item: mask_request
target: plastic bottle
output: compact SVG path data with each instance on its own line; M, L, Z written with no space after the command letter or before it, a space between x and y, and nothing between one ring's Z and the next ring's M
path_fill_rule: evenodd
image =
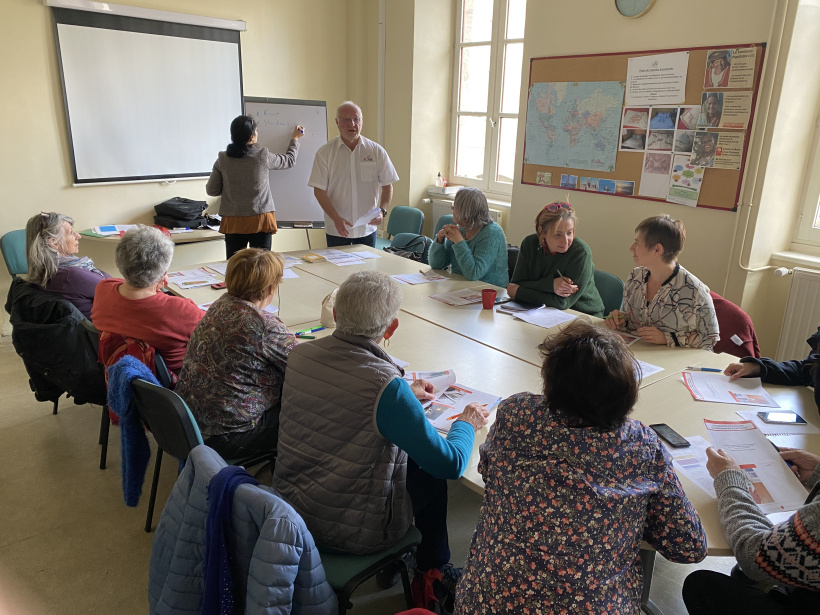
M442 177L440 172L439 172L436 179L436 184L434 185L439 188L444 187L444 181Z

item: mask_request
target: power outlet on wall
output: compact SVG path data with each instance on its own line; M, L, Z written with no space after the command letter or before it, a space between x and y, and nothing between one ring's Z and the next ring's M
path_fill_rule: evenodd
M380 238L384 239L387 238L387 234L385 230L377 230L377 237Z

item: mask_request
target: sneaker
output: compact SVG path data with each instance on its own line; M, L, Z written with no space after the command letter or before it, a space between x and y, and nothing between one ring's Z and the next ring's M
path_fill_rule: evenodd
M442 583L449 592L454 596L456 587L464 573L464 569L460 567L456 567L449 563L440 569L442 576Z

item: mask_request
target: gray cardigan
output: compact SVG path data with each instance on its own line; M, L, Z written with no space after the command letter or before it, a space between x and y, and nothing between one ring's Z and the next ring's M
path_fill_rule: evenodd
M263 147L252 146L243 158L232 158L223 151L219 153L206 187L206 193L210 196L222 196L219 212L222 216L246 217L271 212L275 209L270 187L269 170L286 170L295 164L299 146L297 140L292 140L285 154L275 154Z

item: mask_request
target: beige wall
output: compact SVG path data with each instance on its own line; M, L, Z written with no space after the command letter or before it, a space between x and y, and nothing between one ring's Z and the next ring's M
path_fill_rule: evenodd
M205 199L204 180L181 181L174 185L154 183L109 186L71 187L72 176L50 10L37 0L3 0L3 18L0 22L0 57L5 58L0 69L0 133L3 145L0 149L0 177L3 187L0 234L24 226L27 219L41 209L60 211L72 216L80 229L103 223L150 223L154 204L174 196ZM353 95L364 97L363 106L376 114L376 81L368 73L375 73L376 54L377 0L299 0L244 0L235 3L216 0L128 0L129 5L245 21L248 30L241 34L244 94L250 96L326 100L330 109ZM179 248L174 265L225 258L221 242L213 242L206 246ZM110 247L83 240L80 248L106 270L115 271ZM279 250L306 248L304 231L284 231L274 238L274 247ZM4 267L0 273L0 290L4 299L9 279ZM332 110L329 114L329 136L337 135ZM360 42L351 42L351 31L358 34ZM350 58L350 54L361 54L362 59ZM226 144L230 136L225 126Z

